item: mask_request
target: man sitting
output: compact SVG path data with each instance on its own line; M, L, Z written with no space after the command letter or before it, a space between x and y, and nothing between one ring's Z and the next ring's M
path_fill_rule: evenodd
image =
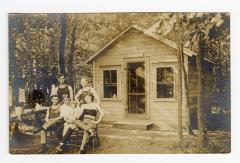
M86 104L84 104L82 105L79 113L78 114L79 120L75 120L74 123L77 127L82 128L84 131L82 142L79 153L81 154L85 153L85 147L88 142L89 138L89 137L94 135L93 131L96 127L101 121L104 115L104 113L98 103L93 103L93 100L94 96L90 94L87 94L85 97Z
M71 104L70 99L70 97L66 94L64 95L63 96L63 100L64 104L60 107L60 115L64 120L63 137L61 141L60 140L59 145L56 149L56 153L62 153L64 151L65 145L67 141L71 135L72 131L76 128L75 124L73 123L77 118L77 111L75 110L79 109L74 103L73 101Z
M36 133L37 133L41 131L41 148L39 152L40 153L46 153L47 149L46 140L47 142L47 136L46 132L49 131L55 131L57 137L60 141L62 138L63 120L61 116L60 115L60 106L58 103L58 96L56 95L52 95L51 97L52 105L47 109L47 113L45 118L45 122L42 127L35 131L33 132Z
M80 108L74 104L72 106L70 103L70 99L67 97L64 98L64 105L62 105L60 111L61 115L64 119L65 120L63 134L63 138L61 142L60 142L56 152L58 153L62 153L64 149L65 145L66 142L71 135L72 131L77 127L82 129L84 130L82 143L80 149L80 154L86 153L85 152L85 147L88 141L89 137L94 135L94 131L93 131L96 127L97 124L99 124L103 117L104 113L102 109L100 108L99 104L95 103L92 102L94 97L93 95L89 94L85 96L85 98L86 104L83 104ZM98 114L98 119L97 117Z

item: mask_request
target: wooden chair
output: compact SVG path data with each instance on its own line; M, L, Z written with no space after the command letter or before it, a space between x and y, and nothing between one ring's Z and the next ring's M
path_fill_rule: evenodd
M46 135L47 133L47 144L54 144L59 142L57 138L56 133L55 131L47 131Z
M74 129L73 133L72 133L69 141L68 144L70 146L78 148L80 147L82 142L83 136L84 131L81 129ZM88 147L92 147L93 151L95 148L96 147L100 146L100 141L98 133L98 128L97 128L95 129L94 130L94 135L91 137L89 139L88 144L87 142Z
M80 148L82 142L83 136L84 131L81 129L76 128L71 135L70 138L66 144L67 147L72 148ZM94 134L93 136L89 138L89 140L87 144L87 147L89 147L94 150L95 148L101 146L98 132L98 128L97 128L95 129L94 130ZM56 136L56 132L54 131L47 131L47 144L54 144L59 142Z

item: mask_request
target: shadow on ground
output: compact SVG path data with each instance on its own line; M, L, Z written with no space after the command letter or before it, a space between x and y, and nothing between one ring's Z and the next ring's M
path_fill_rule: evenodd
M87 152L89 154L152 154L185 153L229 153L231 150L231 143L230 132L224 131L209 131L208 136L209 144L207 148L203 150L198 148L197 140L197 136L190 136L185 133L184 134L183 144L179 145L177 137L177 132L168 132L149 130L131 130L112 128L111 125L103 125L99 127L99 132L101 143L101 145L93 150L89 148ZM18 140L10 142L10 153L15 154L36 154L40 147L40 135L27 135L21 134ZM68 147L65 153L68 154L78 154L78 148L72 147ZM54 154L57 144L49 144L48 154Z

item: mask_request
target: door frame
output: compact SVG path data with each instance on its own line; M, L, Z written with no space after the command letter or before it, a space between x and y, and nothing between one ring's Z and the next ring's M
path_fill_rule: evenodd
M150 58L148 57L135 57L133 58L124 58L123 61L123 67L124 71L123 78L123 90L124 90L122 95L123 95L124 113L124 118L129 119L149 119L149 114L150 110L149 105L150 89L149 74L150 66L149 62ZM128 63L134 63L136 62L144 62L145 68L145 113L143 114L129 114L128 111L128 83L127 79L128 79L127 73L128 67Z

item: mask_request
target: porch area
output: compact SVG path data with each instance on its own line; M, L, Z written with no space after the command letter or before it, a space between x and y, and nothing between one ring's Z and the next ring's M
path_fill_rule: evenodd
M129 120L125 119L127 120L117 121L112 123L112 127L114 128L125 129L140 130L148 130L154 127L154 123L152 121L144 120Z

